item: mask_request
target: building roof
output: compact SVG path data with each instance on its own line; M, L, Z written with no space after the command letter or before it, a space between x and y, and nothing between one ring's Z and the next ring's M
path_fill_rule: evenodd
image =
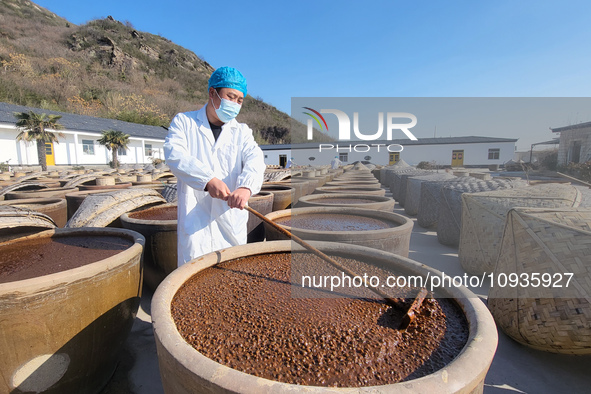
M104 130L112 129L121 131L133 137L137 137L164 140L168 132L162 127L145 125L110 119L87 116L35 108L4 103L0 103L0 123L16 124L16 119L13 113L33 111L39 113L53 114L63 116L59 121L69 131L85 131L99 134ZM404 146L415 145L491 143L516 142L518 139L475 136L421 138L416 141L408 139L365 141L356 141L324 142L328 144L380 144L384 145L399 144ZM295 149L318 148L319 142L311 142L309 143L265 145L261 145L262 150L274 150Z
M533 146L542 145L557 145L560 143L560 139L556 138L548 141L547 141L530 144Z
M458 137L421 138L416 141L408 139L385 140L367 141L345 141L323 142L321 143L317 142L293 144L265 145L261 145L262 150L274 150L297 149L318 148L319 144L334 144L347 145L349 144L384 145L398 144L403 146L416 145L466 144L485 143L492 144L490 143L516 142L518 139L475 136L462 136Z
M553 132L561 132L571 130L591 127L591 122L584 122L586 123L581 123L574 125L567 126L556 128L551 128L552 133Z
M121 131L133 137L137 137L164 140L168 132L165 128L157 126L151 126L110 119L101 118L67 113L35 108L4 103L0 103L0 123L16 124L16 119L13 112L24 112L33 111L37 113L43 113L63 116L59 121L68 131L85 131L99 134L104 130L111 129Z

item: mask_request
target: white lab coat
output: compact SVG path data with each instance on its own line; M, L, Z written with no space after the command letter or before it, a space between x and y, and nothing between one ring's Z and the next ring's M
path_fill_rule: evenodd
M253 195L259 192L263 182L265 169L264 156L260 148L253 138L252 131L247 125L238 123L235 119L223 125L222 132L216 142L206 116L206 105L201 110L177 114L172 121L164 145L164 151L166 163L177 178L178 208L178 266L202 255L228 247L246 244L248 211L229 208L226 201L212 198L204 189L209 181L215 177L225 182L231 192L242 186L250 189Z

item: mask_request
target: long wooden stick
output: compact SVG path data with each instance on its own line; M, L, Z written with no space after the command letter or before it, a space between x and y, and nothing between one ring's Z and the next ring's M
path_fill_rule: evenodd
M557 172L558 175L565 178L569 179L569 180L577 182L587 186L590 188L591 188L591 184L581 180L577 178L575 178L566 174L560 173L562 172Z
M357 274L342 265L332 258L292 233L283 227L269 219L257 211L246 205L245 209L266 223L270 225L278 231L296 242L326 261L352 278L358 276ZM419 292L403 317L399 327L400 330L405 331L415 319L415 313L420 307L428 294L427 290L423 288ZM392 306L399 307L401 303L393 299L376 287L369 286L369 289L382 298L389 304Z
M286 236L290 238L308 250L312 252L349 276L353 278L358 275L346 267L345 267L332 258L292 233L278 224L269 219L257 211L246 205L245 209ZM393 306L400 306L401 303L388 296L378 288L370 286L369 289L382 298L389 304Z

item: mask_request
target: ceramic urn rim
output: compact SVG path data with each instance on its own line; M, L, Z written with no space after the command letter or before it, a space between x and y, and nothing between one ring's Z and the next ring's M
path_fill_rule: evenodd
M25 237L19 238L1 243L0 245L17 243L24 239L32 239L50 237L67 237L80 235L87 236L97 235L112 236L124 236L133 241L133 244L128 248L112 256L76 268L37 277L4 283L0 283L0 294L38 292L44 289L50 289L58 284L75 282L99 275L120 265L120 261L129 262L138 252L138 247L140 255L145 245L145 240L144 236L135 231L117 228L104 228L82 227L80 228L57 228L44 231ZM118 259L113 259L114 256L121 257Z
M362 233L368 238L376 236L391 234L394 229L399 233L409 230L410 231L414 225L412 220L402 215L396 213L371 209L352 207L347 207L346 212L343 212L343 208L337 207L318 206L316 207L310 207L294 208L276 211L270 213L264 216L273 221L286 216L292 216L293 210L300 214L315 213L330 213L339 214L356 215L389 221L398 223L398 226L381 229L371 230L345 231L335 231L315 230L296 228L276 223L291 232L300 233L307 233L313 235L331 234L345 237L353 233L357 234Z
M379 392L416 393L419 388L421 392L451 393L464 392L466 388L474 389L487 373L495 353L498 341L496 325L487 308L477 296L465 287L454 287L442 289L446 295L453 298L464 313L469 324L469 335L467 343L457 356L446 366L430 374L417 379L384 385L349 388L339 388L319 386L308 386L284 383L251 375L226 366L212 360L196 350L180 335L172 317L171 303L179 288L197 272L221 262L251 255L292 251L304 251L304 248L290 241L270 241L243 245L217 251L188 262L171 273L160 285L155 292L152 303L152 322L156 340L185 368L191 373L231 392L241 393L254 392L274 393L278 392L339 393L372 393ZM440 271L404 257L362 246L330 242L309 241L312 245L328 253L356 252L365 256L395 261L398 270L405 270L408 274L433 275L441 275Z
M120 216L120 220L139 225L149 225L155 221L154 219L143 219L133 218L128 215L131 213L135 213L145 211L143 210L139 210L141 211L127 212ZM170 227L174 230L176 230L178 222L178 218L174 220L155 220L161 224L159 225ZM150 207L144 210L148 210L160 208L167 208L175 206L179 207L175 201L174 203L170 203L162 204Z

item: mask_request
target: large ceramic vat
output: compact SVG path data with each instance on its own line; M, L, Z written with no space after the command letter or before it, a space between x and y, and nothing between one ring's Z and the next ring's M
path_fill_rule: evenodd
M145 236L146 242L144 256L144 262L145 272L144 279L146 283L153 291L167 275L177 268L178 263L177 242L178 244L177 225L177 203L159 205L145 209L122 214L120 218L123 228L135 231Z
M262 185L264 186L274 186L272 185L278 186L289 187L293 189L290 200L291 205L293 206L298 202L299 198L307 194L308 186L308 182L298 182L296 181L292 182L283 181L279 182L267 182ZM286 208L281 208L284 209Z
M338 181L334 181L328 182L324 185L327 186L349 186L353 185L358 186L375 186L380 187L380 185L378 181L374 181L356 180L346 181L340 180Z
M385 196L386 190L381 188L378 186L373 187L371 186L323 186L315 189L314 193L318 194L331 193L353 193L357 194L368 195Z
M16 207L4 205L6 206L0 206L0 242L6 242L40 232L48 229L52 229L56 228L55 221L50 217L44 214Z
M389 197L375 196L355 194L326 193L328 194L315 194L302 197L296 206L297 208L306 207L313 207L324 206L331 207L340 206L346 208L360 208L386 211L391 212L393 211L396 201Z
M20 253L29 253L50 243L57 248L69 244L92 245L92 250L81 248L89 251L73 253L71 249L55 254L75 257L71 261L80 263L82 258L87 260L88 264L62 271L0 284L0 348L2 352L0 359L0 392L7 393L33 392L38 393L98 393L110 379L117 365L120 351L131 329L140 302L142 269L141 260L144 238L139 234L128 230L116 229L86 229L59 229L46 231L0 244L0 254L6 262L11 250ZM35 264L33 268L43 268L47 266L47 256L34 258L44 264ZM32 272L18 271L19 276ZM30 262L32 257L28 255L26 262ZM101 258L105 253L111 257Z
M268 184L276 184L289 186L295 189L300 191L299 195L302 196L312 194L314 185L306 180L305 180L300 177L298 178L292 178L280 181L275 182L271 182Z
M17 199L40 198L65 198L65 194L72 193L78 191L78 188L74 187L59 187L57 188L50 188L39 190L34 190L14 191L6 193L6 199Z
M329 207L308 207L273 212L265 216L269 219L279 224L302 239L319 241L340 242L370 247L407 257L409 252L409 246L413 222L404 216L390 212L378 210L355 208ZM288 238L269 224L264 223L267 240L283 240ZM291 226L280 224L286 220L290 221ZM310 229L322 226L322 229Z
M275 211L286 209L292 206L292 201L297 201L301 195L296 195L296 189L290 186L285 185L269 184L265 184L261 187L261 191L268 192L272 193L274 195L273 200L273 206L272 210Z
M443 297L450 298L464 312L468 327L467 343L453 360L441 369L420 378L387 385L349 388L345 387L324 387L283 383L238 371L210 359L187 343L178 330L171 311L173 299L181 287L194 275L207 268L230 260L269 253L292 252L292 246L294 251L301 252L302 248L289 241L280 241L246 245L230 248L201 257L182 266L166 278L155 293L152 303L152 316L161 376L165 393L185 394L206 392L211 393L292 393L296 392L321 393L482 393L485 377L494 355L497 343L497 334L495 324L483 303L465 287L441 289ZM329 254L340 254L362 259L409 275L440 276L440 272L408 259L395 255L358 246L334 243L314 242L314 246Z
M271 192L262 191L257 194L253 195L249 198L248 205L256 211L264 215L272 212L274 196ZM247 241L250 243L263 241L265 237L264 227L261 219L249 212L249 217L247 223Z
M61 198L34 198L30 199L24 199L8 200L0 202L0 206L5 205L9 205L29 210L35 212L39 212L47 215L52 218L58 227L64 227L67 221L67 203L65 199Z

